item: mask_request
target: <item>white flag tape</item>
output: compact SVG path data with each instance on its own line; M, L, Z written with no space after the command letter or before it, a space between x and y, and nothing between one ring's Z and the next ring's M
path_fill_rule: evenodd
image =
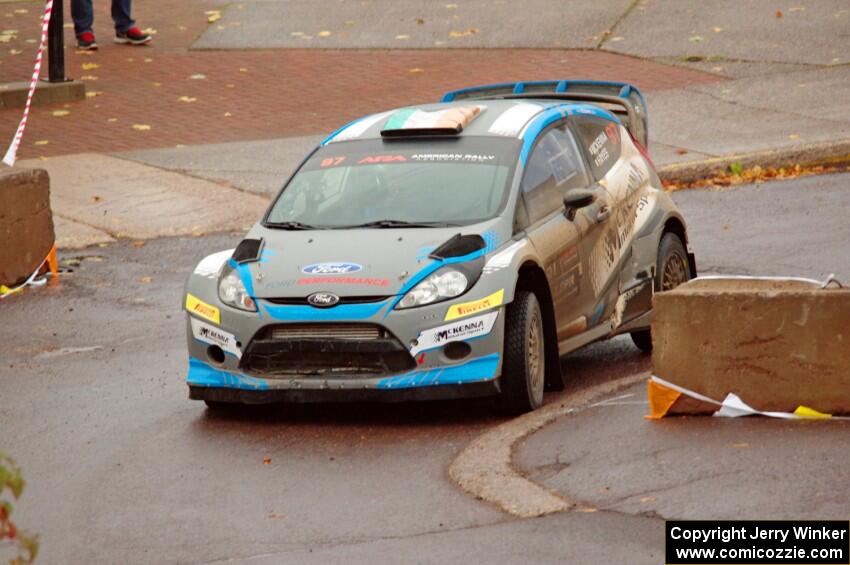
M14 165L17 153L26 126L32 99L39 79L43 55L46 43L50 18L54 0L46 0L45 10L42 21L42 30L40 43L38 49L33 73L28 93L22 118L17 129L14 137L2 161L10 167Z

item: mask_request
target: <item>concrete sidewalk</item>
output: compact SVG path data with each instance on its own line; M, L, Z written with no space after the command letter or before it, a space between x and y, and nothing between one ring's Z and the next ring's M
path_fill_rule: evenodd
M252 222L305 154L328 132L357 116L395 106L436 100L442 91L471 84L513 80L580 78L633 81L644 90L650 109L650 152L658 168L694 175L735 162L776 164L850 157L850 52L847 48L850 11L841 0L675 2L671 0L581 0L566 11L558 0L533 0L533 7L494 0L428 4L410 1L339 2L335 0L296 2L193 0L176 8L163 0L151 0L139 6L138 19L159 29L151 48L131 49L105 45L98 53L68 53L69 71L86 79L99 95L59 108L41 107L33 111L23 147L21 166L43 166L51 172L60 246L77 247L125 236L142 238L241 229ZM31 62L8 53L30 49L25 31L37 15L29 2L9 3L8 23L20 29L5 32L11 52L0 53L4 73L28 74ZM12 131L20 116L18 110L1 110L0 129ZM106 7L98 7L95 32L108 38L109 22ZM134 131L131 124L151 126Z

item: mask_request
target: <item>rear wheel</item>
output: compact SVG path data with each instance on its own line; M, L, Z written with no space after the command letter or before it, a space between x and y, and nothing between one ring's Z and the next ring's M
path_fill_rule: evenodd
M500 381L501 389L499 404L501 411L508 414L519 414L533 410L542 405L545 376L545 346L542 311L536 295L527 291L521 291L516 294L514 301L507 306L506 311L504 358Z
M665 233L659 245L654 286L655 292L662 292L674 289L681 284L690 280L691 276L687 253L683 243L675 233ZM632 340L639 349L647 353L652 351L651 331L648 329L631 332Z

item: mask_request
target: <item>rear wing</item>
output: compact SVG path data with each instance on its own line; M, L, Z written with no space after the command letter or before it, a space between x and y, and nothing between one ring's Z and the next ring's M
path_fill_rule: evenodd
M571 80L505 83L478 86L447 92L442 99L442 103L462 100L503 99L529 98L536 99L552 99L596 104L618 116L631 134L644 148L648 147L648 117L646 103L638 88L630 84L613 82Z

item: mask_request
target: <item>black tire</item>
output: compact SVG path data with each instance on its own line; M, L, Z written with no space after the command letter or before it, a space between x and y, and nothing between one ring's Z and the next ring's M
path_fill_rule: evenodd
M543 392L545 384L545 342L542 311L534 293L520 290L506 309L504 356L500 381L501 393L499 400L500 411L506 414L515 415L531 411L539 407L543 401Z
M654 288L655 292L663 292L672 289L688 280L692 277L689 264L687 252L683 243L675 233L667 233L662 236L658 251ZM648 353L653 349L650 329L631 332L631 337L635 345L642 351Z

